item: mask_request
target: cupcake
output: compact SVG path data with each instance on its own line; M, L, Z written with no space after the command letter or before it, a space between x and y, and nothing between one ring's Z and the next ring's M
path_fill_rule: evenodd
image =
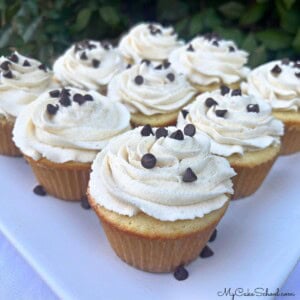
M209 153L209 140L204 136L199 135L193 136L195 132L190 132L186 135L175 127L153 129L149 126L137 128L119 136L111 141L105 149L98 155L93 163L91 177L89 184L88 195L89 202L101 221L110 244L118 256L127 263L141 270L152 272L170 272L180 265L188 263L197 257L225 212L228 205L229 194L233 192L231 177L235 174L226 159L213 155Z
M153 61L157 63L161 63L168 58L169 54L175 49L184 44L183 41L178 41L177 35L172 27L164 27L159 24L155 23L142 23L135 26L124 36L121 39L118 47L123 56L129 64L133 64L138 63L145 59Z
M21 154L15 145L12 140L12 132L15 121L16 118L23 109L37 98L41 93L50 88L52 81L52 73L46 67L37 60L21 55L17 52L13 52L9 57L0 56L0 154L11 156L20 156Z
M293 62L288 59L273 61L260 66L253 70L249 74L247 78L247 82L242 84L242 88L244 92L255 95L262 98L272 106L273 115L285 123L285 132L282 141L282 145L281 154L290 154L300 151L300 61L296 62Z
M170 55L169 59L175 69L179 72L185 74L192 85L200 92L210 91L218 88L222 85L226 85L232 88L237 88L240 86L240 82L244 79L249 69L245 65L247 62L248 53L242 50L238 49L233 41L224 40L213 34L210 34L205 36L198 36L192 40L186 45L174 50Z
M108 87L108 97L114 101L119 101L125 104L131 112L131 121L134 126L149 124L153 126L162 126L175 125L178 113L182 107L194 99L196 92L194 88L187 82L184 75L176 73L171 67L169 62L165 62L155 67L150 61L143 61L142 63L135 65L116 76L111 82Z
M199 95L195 101L184 109L178 118L178 128L185 128L190 122L195 126L197 131L204 133L211 141L211 153L226 157L238 175L233 178L234 188L234 194L233 199L243 198L252 194L259 188L272 166L280 151L280 136L283 135L283 123L272 116L270 105L260 98L255 96L242 95L240 90L231 90L223 88L221 91L217 90Z
M37 100L25 108L17 118L13 134L15 142L31 166L38 181L48 193L58 198L66 200L80 200L85 196L88 182L91 164L97 153L103 149L110 139L129 129L130 114L121 103L114 103L95 91L86 91L70 87L43 93Z
M106 89L108 84L116 74L125 69L127 64L120 54L118 50L112 47L109 43L89 40L84 40L73 45L61 56L56 60L53 67L55 78L62 86L72 86L81 89L92 90L96 90L103 94L106 94Z

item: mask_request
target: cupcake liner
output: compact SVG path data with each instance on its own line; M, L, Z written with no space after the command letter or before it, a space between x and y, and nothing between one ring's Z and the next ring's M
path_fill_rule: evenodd
M294 153L300 151L300 126L285 124L285 132L283 137L282 138L282 146L281 150L280 155L286 155Z
M21 152L20 151L15 145L12 138L12 133L14 125L14 121L8 121L8 120L4 118L5 119L0 119L0 154L10 156L14 156L14 157L18 156L22 156Z
M46 159L41 159L36 161L29 157L25 156L25 158L29 163L38 181L45 189L47 193L56 197L63 200L74 201L80 201L86 194L89 178L91 167L91 163L85 163L69 162L61 164L54 163Z

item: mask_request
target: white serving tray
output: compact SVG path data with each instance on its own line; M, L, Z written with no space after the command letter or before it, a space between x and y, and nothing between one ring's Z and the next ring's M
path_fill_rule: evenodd
M232 299L228 297L220 297L216 294L226 288L243 288L245 291L261 287L274 291L281 287L300 257L300 241L299 237L300 219L300 154L279 158L260 190L248 199L232 202L228 211L218 227L218 238L209 245L216 254L212 257L205 259L199 259L187 266L190 278L181 282L175 280L172 274L152 274L139 271L125 264L114 254L107 241L96 216L91 210L85 210L77 203L70 203L54 199L50 196L40 197L33 194L32 190L36 183L29 167L23 159L0 157L0 230L43 279L60 299L92 300L97 299L182 299L187 300L200 299L209 300ZM272 299L269 297L249 297L252 299Z

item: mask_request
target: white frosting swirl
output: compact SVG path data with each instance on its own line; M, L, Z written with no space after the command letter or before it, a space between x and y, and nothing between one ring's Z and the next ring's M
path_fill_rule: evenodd
M87 89L103 91L106 85L110 82L113 77L121 71L126 68L126 63L117 49L113 48L108 44L90 40L88 41L83 41L73 45L61 56L55 61L53 68L55 76L64 86L68 85L83 89Z
M222 207L229 198L224 194L233 193L231 178L236 173L230 167L226 159L209 154L209 140L204 136L199 134L195 137L185 136L183 140L176 140L169 137L162 137L157 139L152 135L145 137L140 134L141 128L137 128L119 136L110 142L106 148L98 155L93 163L89 189L90 195L102 206L119 214L132 216L141 211L157 219L165 221L173 221L181 219L192 219L200 217ZM157 161L155 167L151 169L144 168L141 164L141 158L146 152L154 155ZM197 176L197 180L192 182L183 182L182 178L186 168L191 168ZM176 127L168 127L169 133L176 131Z
M11 57L0 57L0 114L1 114L7 117L11 117L15 118L26 106L37 98L44 91L51 88L52 80L52 73L48 70L38 61L34 59L20 55L18 52L14 52Z
M211 92L207 92L198 96L194 102L185 108L188 112L185 119L182 114L179 114L178 121L178 127L183 127L188 123L193 123L198 131L204 133L211 139L211 152L215 154L227 157L236 153L242 154L247 151L255 151L269 147L280 143L280 136L283 135L283 123L275 118L271 115L271 109L270 105L261 99L253 96L233 96L229 93L223 96L219 90ZM260 112L248 112L247 105L258 105ZM213 98L218 104L214 105L209 108L205 103L207 98ZM227 110L224 117L220 117L216 115L216 110Z
M136 65L121 73L112 80L108 87L108 97L116 101L121 101L127 106L131 113L135 113L139 112L145 115L150 115L166 113L176 111L193 99L196 91L186 80L183 74L178 74L170 67L160 69L156 69L152 64L143 63ZM142 76L143 82L142 84L136 84L135 79L138 75ZM172 78L170 79L170 73Z
M23 110L17 119L13 133L13 138L16 144L24 154L36 160L44 157L53 162L60 163L69 161L84 162L92 162L98 152L104 148L110 139L130 128L129 122L130 116L126 108L121 103L114 103L110 101L105 97L94 91L88 92L74 88L68 88L70 102L70 106L63 106L58 98L53 98L47 91L43 94L33 103ZM85 101L82 105L73 100L75 94L88 95L92 96L93 100ZM58 107L56 114L49 114L47 107L50 104Z
M242 83L242 90L249 94L253 94L264 99L269 102L275 111L299 111L300 105L300 62L296 68L295 63L287 61L285 64L278 60L261 65L250 72L247 77L247 83ZM272 72L272 70L277 66L281 69L280 73Z
M132 28L120 41L119 46L120 51L127 61L130 62L139 63L142 59L146 59L158 62L160 62L168 58L170 52L184 43L182 41L178 41L177 36L172 27L164 27L159 24L155 23L142 23Z
M243 67L247 62L248 53L238 49L234 42L230 41L215 39L210 39L203 37L196 37L188 44L173 51L170 55L169 59L175 69L179 72L185 74L191 83L204 86L215 84L231 84L236 83L246 76L249 68Z

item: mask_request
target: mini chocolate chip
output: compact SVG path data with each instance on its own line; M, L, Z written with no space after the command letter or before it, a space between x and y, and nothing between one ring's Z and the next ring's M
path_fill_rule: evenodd
M154 167L156 163L156 159L154 155L150 153L146 153L148 154L144 154L141 160L141 163L144 168L148 169L152 169Z
M300 62L294 62L294 63L293 67L296 68L300 68Z
M184 130L184 134L188 136L193 137L195 135L196 131L196 129L194 125L192 124L187 124L186 126L185 124Z
M205 104L208 108L209 108L215 105L219 105L218 104L213 98L210 97L206 99Z
M177 267L174 273L175 280L176 278L178 281L182 281L187 279L189 275L188 271L186 270L184 266L181 266Z
M296 73L295 72L295 76L298 78L300 78L300 72Z
M216 116L221 117L223 117L224 119L224 117L227 112L227 110L226 109L222 110L220 109L215 111Z
M241 94L241 89L235 89L231 92L231 96L241 96L242 92Z
M161 70L163 66L162 64L159 65L154 68L157 70Z
M60 99L59 102L62 106L67 107L71 105L71 101L68 95L65 95L61 93Z
M85 94L87 95L83 95L85 96L83 97L85 101L93 101L93 99L92 95L88 94Z
M59 97L60 95L60 91L58 90L53 90L49 92L50 97L55 98Z
M167 137L168 135L168 130L163 127L159 128L158 128L155 133L156 138L159 139L161 137Z
M11 62L9 61L4 61L0 66L2 70L7 71L9 70L9 65L11 65Z
M193 44L189 44L189 45L186 50L190 52L194 52L195 51L192 45Z
M47 106L47 110L48 114L53 115L55 115L57 112L59 108L58 105L48 104Z
M144 79L141 75L137 75L134 79L135 83L138 85L142 85L144 81Z
M281 61L282 64L285 65L289 65L290 61L290 59L288 58L283 58Z
M12 54L8 59L15 63L18 63L19 59L17 55L16 54Z
M33 191L36 195L43 196L47 195L47 193L42 185L38 185L34 187Z
M217 47L219 46L219 44L217 40L215 40L212 42L212 46L213 45Z
M211 236L210 235L209 242L211 242L215 241L215 240L217 236L217 229L215 229Z
M128 64L126 68L128 69L131 68L132 65L130 64Z
M165 76L170 80L168 81L173 82L175 79L175 75L173 73L169 73Z
M274 75L277 75L281 73L282 69L277 65L276 65L271 69L271 73Z
M247 105L247 110L248 112L252 112L259 113L260 109L259 111L259 105L257 104L251 104Z
M100 64L100 60L96 59L92 59L92 64L94 68L98 68Z
M163 66L165 70L166 69L169 68L171 64L168 60L164 60L163 62Z
M201 252L200 255L201 258L206 258L210 257L214 255L214 252L207 246L205 246Z
M147 59L143 59L141 62L141 64L145 63L148 67L151 63L150 60Z
M219 40L221 39L218 33L214 32L208 32L210 33L206 33L204 36L205 39L210 40L214 39Z
M183 182L184 182L188 183L193 182L197 180L197 176L193 171L191 168L187 168L184 173L182 178Z
M144 126L141 130L141 135L143 136L147 136L154 135L152 129L152 127L148 124Z
M91 207L89 203L88 199L86 196L84 197L80 200L81 204L81 207L85 209L90 209Z
M153 35L160 34L163 32L158 28L152 27L154 28L150 29L150 33Z
M102 47L106 50L109 50L112 46L109 42L105 41L102 41L101 43Z
M177 130L170 135L170 138L178 140L184 140L184 136L181 130L177 129L179 130Z
M6 71L8 72L3 73L3 77L10 79L12 79L13 78L13 74L12 74L11 70Z
M182 115L184 119L185 119L189 112L188 110L182 109L181 112Z
M61 95L62 97L66 96L70 96L70 89L63 88L61 91Z
M80 59L83 60L87 60L88 58L85 51L80 54Z
M85 101L83 95L82 95L78 93L76 93L73 97L73 101L79 103L77 104L82 105Z
M222 94L223 96L230 92L230 88L224 85L223 84L220 88L221 92L221 96Z
M31 66L31 65L28 60L24 60L23 65L24 67L28 67Z
M229 52L234 52L235 50L235 49L233 46L229 46Z
M38 67L39 69L44 71L47 72L47 68L45 64L40 64Z

